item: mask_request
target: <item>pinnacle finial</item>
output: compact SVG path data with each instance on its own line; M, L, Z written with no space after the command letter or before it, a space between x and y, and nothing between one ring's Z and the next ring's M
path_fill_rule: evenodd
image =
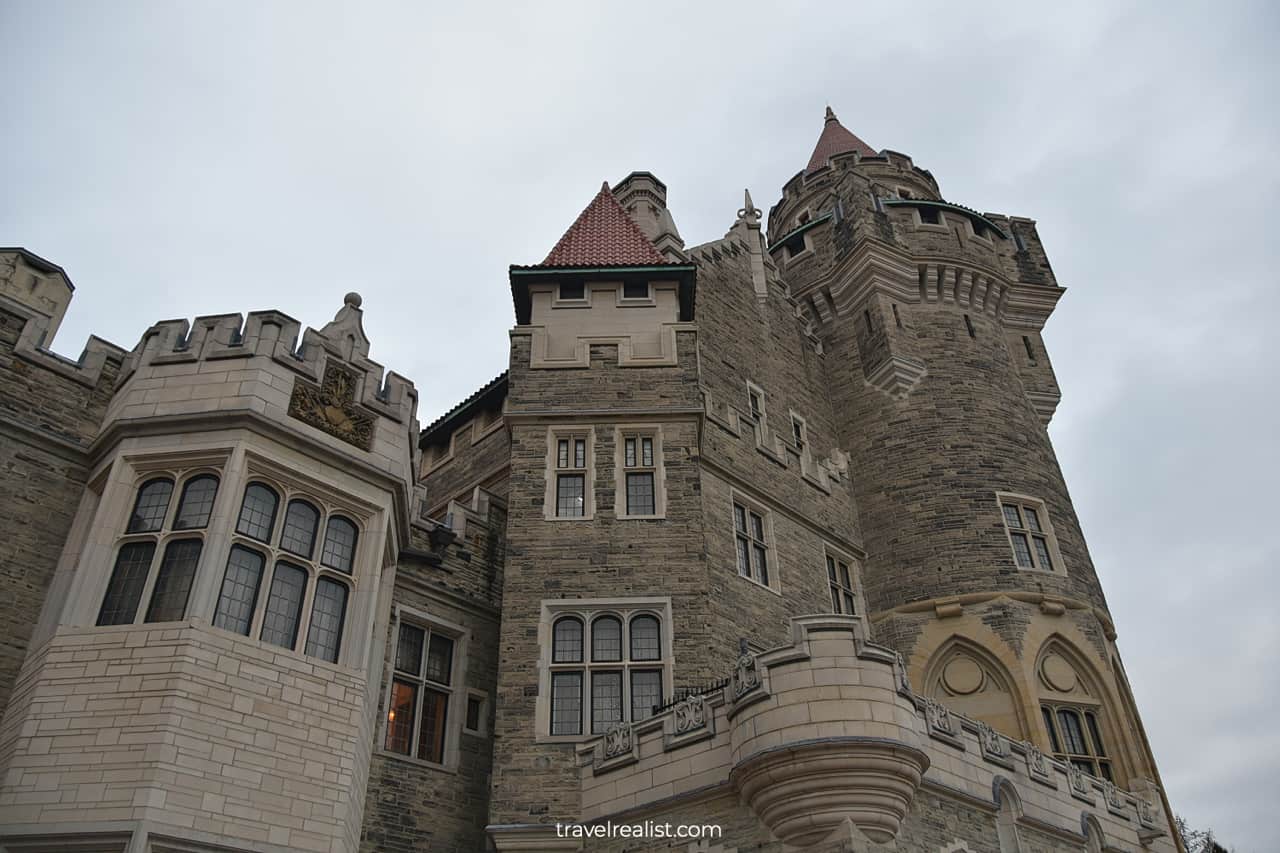
M744 189L744 207L738 211L738 220L744 221L753 226L757 224L762 214L760 210L754 206L748 189Z
M825 121L827 122L838 121L836 115L830 106L828 105L825 112Z
M606 180L602 182L601 192L612 192L608 181Z

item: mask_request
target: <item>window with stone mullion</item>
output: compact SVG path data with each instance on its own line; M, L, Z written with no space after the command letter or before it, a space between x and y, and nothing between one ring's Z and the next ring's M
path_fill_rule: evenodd
M587 468L587 439L583 436L561 436L556 439L556 465L555 496L557 517L584 517L586 508Z
M399 623L384 741L385 750L437 764L444 764L449 707L453 691L452 679L456 642L452 637L434 630L429 626L403 621Z
M624 446L623 463L624 461L626 515L656 515L656 466L654 437L646 434L625 435L623 441Z
M146 623L181 621L187 617L187 607L203 550L204 532L210 519L219 483L218 475L204 472L190 473L174 472L151 477L139 485L122 537L117 546L116 557L96 622L98 626L136 623L145 596L150 596L142 621ZM176 490L179 496L176 502L172 499Z
M645 720L662 700L661 621L650 613L641 613L628 618L612 613L593 616L589 621L578 615L564 615L557 618L552 627L550 734L556 736L600 735L616 722Z
M1025 503L1003 500L1001 504L1003 519L1008 530L1017 566L1024 569L1054 570L1054 563L1051 553L1048 530L1043 526L1041 516L1042 508Z
M1056 757L1069 762L1084 772L1098 778L1114 781L1112 763L1106 751L1096 711L1092 708L1075 706L1057 706L1045 704L1042 708L1042 714L1050 739L1051 748Z

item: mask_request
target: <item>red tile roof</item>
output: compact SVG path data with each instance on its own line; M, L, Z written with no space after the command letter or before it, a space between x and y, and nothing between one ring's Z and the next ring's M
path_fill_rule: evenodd
M635 223L614 196L606 181L600 191L564 234L540 266L564 267L579 266L641 266L664 265L671 263L654 245Z
M842 126L831 108L827 107L824 128L807 166L806 173L815 171L824 167L829 159L836 155L856 150L863 156L874 156L877 152L866 143Z

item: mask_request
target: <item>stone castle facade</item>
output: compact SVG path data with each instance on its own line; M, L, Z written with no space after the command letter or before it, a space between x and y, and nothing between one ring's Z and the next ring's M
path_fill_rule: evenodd
M1040 332L1062 294L1031 219L978 212L944 199L935 177L901 153L870 148L829 113L810 163L784 186L765 227L748 194L723 240L685 247L659 179L644 171L602 188L541 264L511 267L510 368L423 429L413 383L372 361L356 294L318 331L274 310L157 323L128 351L94 337L75 363L49 350L73 289L63 269L23 249L0 251L0 501L7 523L0 559L0 850L37 851L704 851L1179 851L1169 809L1116 646L1116 632L1047 432L1060 392ZM645 824L718 825L715 838L581 838L563 825Z

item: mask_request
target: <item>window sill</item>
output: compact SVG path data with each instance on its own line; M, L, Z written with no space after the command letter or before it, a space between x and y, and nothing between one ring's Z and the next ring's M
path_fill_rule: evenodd
M425 760L388 750L384 748L378 748L375 753L381 757L452 775L457 775L458 771L457 767Z
M542 744L546 744L581 745L603 737L603 735L538 735L535 739L535 743Z
M616 516L617 520L665 520L665 513L660 513L656 514L620 514Z
M735 567L734 571L734 575L741 580L748 583L754 587L760 589L767 591L777 596L782 597L781 591L771 586L767 586L752 578L741 574Z
M544 516L546 521L555 522L566 523L590 521L594 519L594 513L581 516L564 516L548 515Z

